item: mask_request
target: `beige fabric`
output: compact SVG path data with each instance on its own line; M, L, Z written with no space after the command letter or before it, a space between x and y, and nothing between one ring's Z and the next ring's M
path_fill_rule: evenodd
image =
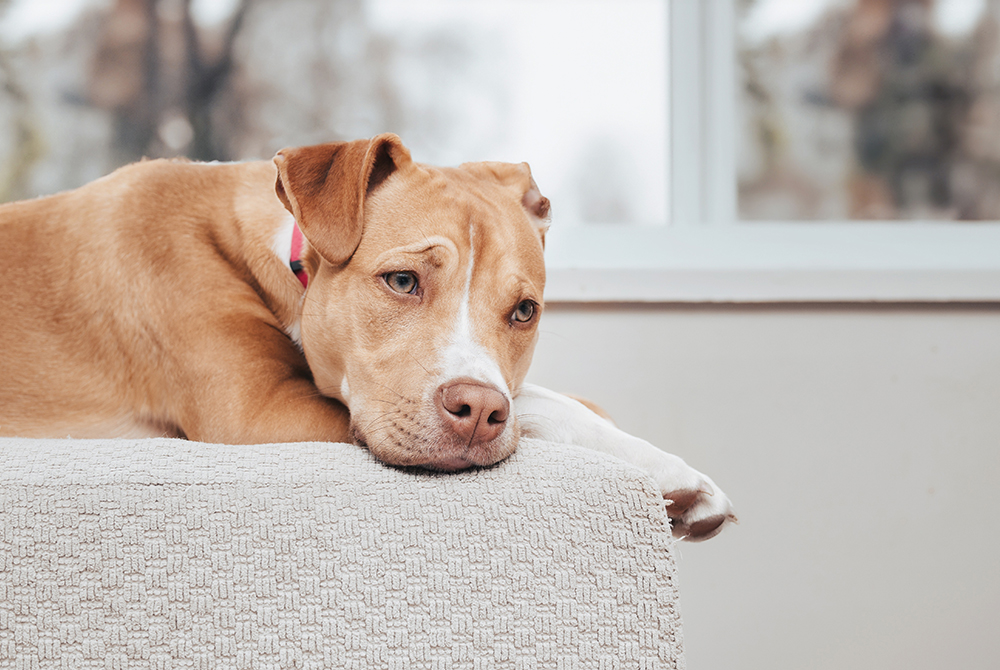
M663 503L649 478L620 460L574 447L526 441L515 456L493 468L449 475L387 468L355 446L331 444L220 446L165 439L93 441L0 439L0 668L442 668L683 668L683 656L671 538Z

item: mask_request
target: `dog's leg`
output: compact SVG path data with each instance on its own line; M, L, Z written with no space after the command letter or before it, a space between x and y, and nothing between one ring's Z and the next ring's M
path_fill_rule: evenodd
M575 444L619 457L649 472L656 482L668 504L667 508L675 537L696 541L708 539L719 533L728 521L736 520L730 501L709 477L689 467L683 460L623 431L576 400L532 384L523 384L515 400L515 409L523 436L551 441Z
M350 415L343 403L327 396L314 384L306 361L276 322L260 318L246 318L225 314L223 304L216 313L206 309L206 326L201 338L193 338L172 349L185 351L185 356L161 370L160 383L174 401L168 418L189 440L235 444L257 444L308 441L351 442Z
M237 444L251 444L318 441L327 442L350 442L350 422L348 409L337 400L322 396L310 381L303 379L290 379L277 382L266 381L253 388L243 384L243 394L239 396L226 390L215 389L213 394L198 394L200 402L186 412L178 423L187 438L198 441Z

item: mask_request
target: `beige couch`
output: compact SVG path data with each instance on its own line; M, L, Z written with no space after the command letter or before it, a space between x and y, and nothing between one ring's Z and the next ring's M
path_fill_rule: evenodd
M526 440L515 456L492 468L452 475L386 468L357 447L335 444L224 446L165 439L88 441L0 439L0 668L202 669L217 668L643 668L678 668L684 665L672 543L663 503L650 480L623 461L575 447Z

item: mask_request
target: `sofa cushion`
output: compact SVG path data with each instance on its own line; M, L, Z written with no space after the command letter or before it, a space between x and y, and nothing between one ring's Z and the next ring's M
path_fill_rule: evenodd
M683 655L672 540L662 498L646 475L620 460L576 447L525 440L515 455L494 467L450 474L387 467L352 445L317 443L244 446L212 445L179 440L36 440L4 438L0 448L0 666L106 668L683 668Z

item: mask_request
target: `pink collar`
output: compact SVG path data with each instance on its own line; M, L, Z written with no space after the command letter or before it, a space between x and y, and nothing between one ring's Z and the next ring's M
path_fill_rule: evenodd
M303 286L307 288L308 282L308 277L303 267L301 259L301 255L303 243L303 235L296 221L293 226L290 254L290 267Z

